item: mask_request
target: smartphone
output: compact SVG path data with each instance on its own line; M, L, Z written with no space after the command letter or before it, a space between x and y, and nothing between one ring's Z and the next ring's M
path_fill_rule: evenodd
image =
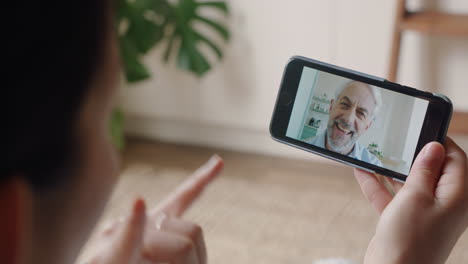
M290 59L285 68L270 125L270 131L272 138L280 142L351 166L404 181L408 175L415 158L424 145L432 141L444 142L451 118L453 106L450 100L444 95L426 92L388 81L384 79L311 59L295 56Z

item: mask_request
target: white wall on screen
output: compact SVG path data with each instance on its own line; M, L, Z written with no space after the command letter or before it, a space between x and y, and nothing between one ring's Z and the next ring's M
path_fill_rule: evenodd
M293 138L298 139L302 133L303 128L305 120L305 116L308 111L308 109L312 95L316 86L315 83L317 74L317 70L312 69L310 68L304 67L298 89L286 134L286 136Z
M415 151L416 146L419 139L419 135L420 135L423 123L427 110L428 105L428 101L416 98L415 100L411 117L410 125L408 129L408 135L406 140L405 147L403 154L403 159L411 162L413 158ZM407 164L410 165L412 164Z
M411 97L396 93L392 92L385 92L384 98L393 97L392 104L388 107L392 110L390 110L387 116L387 122L386 135L383 144L384 155L390 158L402 159L402 158L408 130L410 124L412 109L413 109L414 99Z

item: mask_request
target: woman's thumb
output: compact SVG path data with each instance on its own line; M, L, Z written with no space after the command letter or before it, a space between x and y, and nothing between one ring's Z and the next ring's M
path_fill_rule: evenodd
M445 149L440 143L436 142L431 142L426 145L420 152L416 158L405 184L404 189L425 193L429 195L434 195L434 191L440 177L441 169L443 165L445 157Z

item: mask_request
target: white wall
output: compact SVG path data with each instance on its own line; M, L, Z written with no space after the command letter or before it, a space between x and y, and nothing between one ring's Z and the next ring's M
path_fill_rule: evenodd
M154 74L154 79L123 89L122 102L128 117L128 131L133 134L161 140L217 146L239 150L291 156L306 157L310 155L281 146L269 139L268 127L284 65L291 55L301 55L328 62L379 76L385 76L388 62L395 5L395 0L330 0L326 1L310 0L282 1L278 0L230 0L231 14L228 22L232 32L232 42L224 46L225 56L224 61L215 63L214 70L201 79L179 71L173 64L167 65L160 63L162 50L156 49L145 59ZM424 89L437 89L451 96L457 108L468 110L468 92L463 89L468 83L468 39L448 40L432 38L426 42L427 38L416 34L409 34L404 38L400 74L402 83ZM444 0L444 8L468 12L468 0ZM436 55L434 59L428 60L428 54ZM419 2L415 1L410 4L417 7Z

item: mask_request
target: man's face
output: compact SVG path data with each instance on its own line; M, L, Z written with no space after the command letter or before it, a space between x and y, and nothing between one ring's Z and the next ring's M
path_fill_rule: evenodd
M357 82L352 82L343 90L336 100L331 100L330 111L330 116L327 128L327 148L336 152L347 155L351 152L357 139L368 130L372 122L372 115L376 105L370 89L367 85Z

